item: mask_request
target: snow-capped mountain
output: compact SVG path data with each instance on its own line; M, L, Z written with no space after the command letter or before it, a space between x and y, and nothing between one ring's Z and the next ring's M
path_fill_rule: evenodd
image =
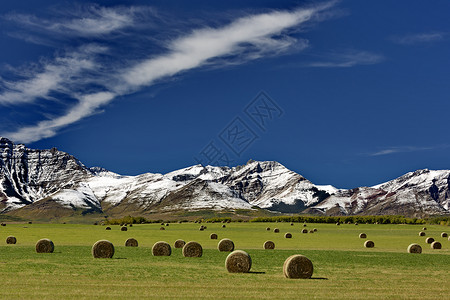
M187 210L212 209L244 209L265 208L273 211L295 213L304 212L322 214L399 214L411 216L418 216L449 213L450 184L448 180L450 171L439 171L419 170L383 184L371 187L363 187L350 190L340 190L333 187L316 185L277 162L269 161L250 161L245 165L232 168L196 165L164 174L156 174L148 173L136 176L123 176L98 167L88 168L72 156L54 148L50 150L39 150L29 149L22 145L15 145L6 138L0 138L0 208L3 213L14 213L26 211L28 215L51 210L56 216L60 209L67 213L74 210L80 210L84 212L104 212L110 215L141 214ZM435 186L432 198L430 190L434 180Z

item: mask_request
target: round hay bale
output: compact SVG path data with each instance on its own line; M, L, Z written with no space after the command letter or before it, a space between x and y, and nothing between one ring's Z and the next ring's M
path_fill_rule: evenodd
M205 231L207 228L207 226L204 226Z
M32 224L32 221L29 221L28 224Z
M293 224L295 223L290 223L291 226L295 225Z
M226 238L219 241L218 246L218 250L222 252L230 252L234 250L234 244L232 240Z
M446 232L442 232L441 235L441 237L446 238L444 237L448 237L448 234Z
M285 233L284 237L287 238L292 238L292 234L290 233Z
M99 240L93 245L92 250L92 254L94 258L112 258L114 254L115 250L113 245L110 241L106 240Z
M434 238L430 237L426 238L425 242L426 240L426 243L431 244L435 241Z
M441 249L442 247L441 243L437 241L434 241L431 245L431 249Z
M161 241L155 243L152 248L152 252L153 256L170 256L171 254L171 247L167 242Z
M270 231L271 230L269 226L268 228L267 226L266 231Z
M306 257L302 255L292 255L286 259L283 265L283 273L286 278L290 278L297 279L297 278L304 279L308 279L312 277L313 271L313 265L311 261Z
M222 228L226 228L226 225L224 224L223 223Z
M374 242L370 240L368 240L364 243L364 247L369 248L373 248L374 246Z
M201 257L203 252L202 247L200 244L194 241L190 241L183 246L182 253L184 257Z
M275 245L273 241L267 240L269 241L267 241L263 244L263 248L266 249L274 249L275 247Z
M336 225L339 226L340 224L341 223L337 222Z
M160 230L165 230L165 227L160 227Z
M217 239L218 237L218 235L214 233L213 232L210 236L210 239Z
M272 231L275 233L279 233L279 229L277 228L276 228Z
M408 246L407 251L409 253L418 253L418 254L422 253L422 247L418 244L413 243Z
M355 222L355 226L357 226L359 224Z
M169 226L169 223L166 223L165 226Z
M314 233L314 230L311 229L310 231L309 229L309 233Z
M164 226L165 224L166 223L162 222L161 225Z
M180 239L179 239L175 241L174 246L176 248L183 248L186 243L184 240Z
M427 234L425 232L421 231L420 233L419 231L419 236L424 236Z
M129 227L133 227L133 224L130 224Z
M422 230L425 231L428 229L425 227L424 226Z
M202 231L204 231L204 226L200 226L199 230Z
M111 227L106 227L105 230L111 230Z
M53 253L54 249L54 243L49 239L40 239L36 244L36 252L39 253Z
M303 227L307 227L307 224L305 223L304 222Z
M250 270L252 265L252 261L250 255L246 252L241 250L237 250L232 252L227 256L225 263L226 269L231 273L248 273Z
M138 242L137 240L133 238L130 238L126 240L125 245L127 247L138 247Z
M8 236L6 240L6 243L9 244L16 244L17 240L16 241L16 237L12 236Z
M308 233L308 230L306 229L304 229L303 228L302 233Z
M126 231L129 229L125 226L122 226L121 229L121 231Z
M315 228L312 230L315 232L317 232L317 229Z
M360 238L364 239L368 237L367 236L365 233L360 233L359 235L359 239Z
M1 226L6 226L6 224L5 223L1 223Z

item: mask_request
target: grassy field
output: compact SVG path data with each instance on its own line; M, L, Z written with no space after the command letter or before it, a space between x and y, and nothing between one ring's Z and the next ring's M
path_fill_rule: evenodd
M449 226L427 225L427 237L431 236L442 243L442 250L433 250L418 233L424 226L412 225L361 225L308 224L307 229L318 228L316 233L302 234L303 224L275 223L232 223L221 229L222 224L205 224L208 228L204 231L198 231L199 224L187 223L183 224L170 224L163 232L158 224L135 225L123 233L118 226L112 226L112 231L106 231L104 226L63 224L8 224L0 229L0 277L3 283L0 292L1 299L44 299L98 298L102 299L149 298L211 298L334 299L450 299L450 241L439 236L442 231L450 232ZM233 240L237 248L250 253L253 263L250 274L229 274L223 264L228 253L222 253L216 250L218 240L208 239L212 232L219 234L219 240L226 237ZM194 240L202 244L204 253L202 258L183 258L180 249L173 249L171 257L153 257L150 249L156 241L166 241L172 245L179 238L189 241ZM295 280L283 278L282 267L284 260L292 254L304 254L315 264L313 278L308 280ZM113 259L93 259L91 253L91 246L99 239L109 239L115 246L116 251ZM42 238L49 238L55 243L55 252L51 254L37 254L34 249L35 243ZM419 255L406 253L406 248L411 242L422 245L423 253ZM365 232L370 240L375 241L375 248L367 249L363 247L364 239L357 238L360 232ZM139 241L139 248L124 247L125 240L132 237ZM275 242L276 250L262 250L262 244L269 239ZM8 234L17 237L17 245L5 245ZM281 233L266 232L266 227L279 228ZM293 233L293 239L284 239L285 232Z

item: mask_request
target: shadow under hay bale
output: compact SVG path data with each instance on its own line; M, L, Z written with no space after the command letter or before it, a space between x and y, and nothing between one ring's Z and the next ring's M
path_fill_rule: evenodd
M111 230L111 227L106 227L105 230Z
M367 236L365 233L360 233L359 235L359 239L360 238L364 239L368 237Z
M180 239L179 239L175 241L174 246L176 248L183 248L186 243L184 240Z
M279 229L277 228L276 228L272 231L275 233L279 233Z
M218 244L218 250L221 252L229 252L233 251L235 246L234 247L234 242L231 240L226 238L221 240L220 240Z
M302 233L306 233L304 234L308 233L308 230L307 229L303 229L302 232Z
M269 226L268 228L267 226L266 231L270 231L271 230Z
M184 257L201 257L203 252L202 247L200 244L194 241L190 241L183 246L182 253Z
M263 244L263 248L266 249L267 249L271 250L275 248L275 243L272 241L269 240L267 241Z
M92 250L92 254L94 258L112 258L114 254L115 250L113 245L110 241L106 240L99 240L93 245Z
M442 247L441 243L437 241L433 241L435 242L431 243L431 249L441 249Z
M160 227L160 230L165 230L165 227Z
M311 229L310 231L309 229L309 233L314 233L314 230Z
M317 232L317 229L315 228L312 230L315 232Z
M364 243L364 247L369 248L373 248L374 246L374 242L370 240L368 240Z
M152 248L152 252L153 256L170 256L171 254L171 249L170 245L166 242L162 241L155 243Z
M250 255L246 252L241 250L237 250L232 252L227 256L225 263L226 268L228 272L233 273L248 273L250 270L252 265L252 261Z
M121 231L126 231L129 229L125 226L122 226L121 229Z
M127 247L138 247L138 242L137 240L133 238L130 238L126 240L125 245Z
M434 238L430 237L427 237L429 238L425 238L427 239L425 240L427 244L431 244L435 241Z
M293 224L295 223L290 223L291 226L295 225Z
M6 243L9 244L16 244L17 240L16 241L16 237L12 236L8 236L6 240Z
M413 243L408 246L407 251L409 253L415 253L419 254L422 253L422 247L418 244Z
M419 231L419 236L424 236L427 234L425 232L421 231L420 233Z
M218 235L214 233L213 232L210 236L210 239L218 239Z
M202 231L204 231L205 227L203 226L204 225L200 226L199 230Z
M425 227L423 227L422 230L425 231L428 229Z
M286 259L283 265L283 273L286 278L299 279L308 279L312 277L313 271L313 264L306 256L296 254L291 256Z
M224 224L223 223L222 228L226 228L226 225Z
M292 238L292 234L290 233L285 233L284 237L287 238Z
M49 239L40 239L36 244L36 252L39 253L53 253L54 251L54 243Z
M448 234L446 232L442 232L441 235L441 237L446 238L444 237L448 237Z

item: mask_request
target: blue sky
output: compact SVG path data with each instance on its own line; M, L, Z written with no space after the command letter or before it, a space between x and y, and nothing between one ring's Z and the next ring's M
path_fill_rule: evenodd
M421 168L450 169L448 122L450 114L450 40L449 1L436 1L432 6L420 1L181 1L38 1L18 1L3 2L0 11L0 135L33 148L58 148L75 156L88 166L101 166L120 174L163 173L198 163L235 166L250 160L276 160L317 184L330 184L342 188L374 185Z

